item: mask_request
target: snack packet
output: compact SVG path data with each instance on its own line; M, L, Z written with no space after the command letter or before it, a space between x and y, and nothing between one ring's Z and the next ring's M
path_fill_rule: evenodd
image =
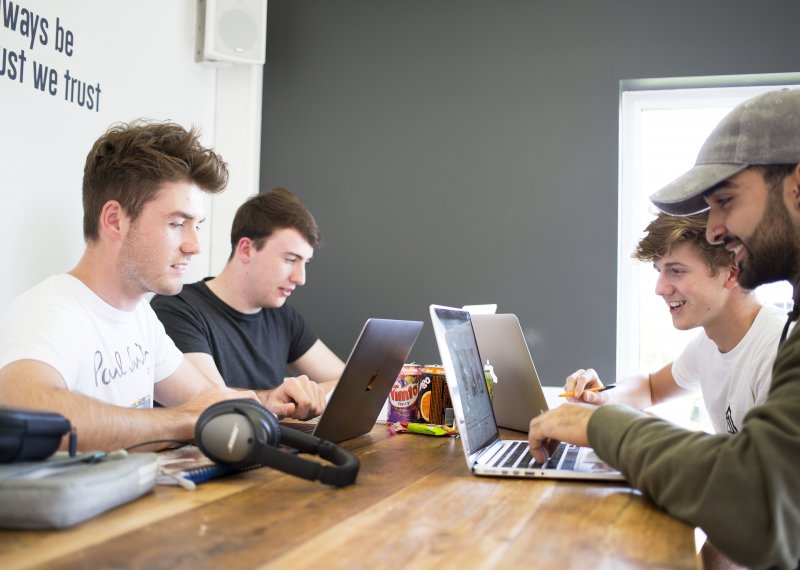
M401 433L414 433L435 436L456 436L458 432L451 427L445 425L433 424L426 424L411 422L399 421L401 422L386 422L391 435L395 435Z

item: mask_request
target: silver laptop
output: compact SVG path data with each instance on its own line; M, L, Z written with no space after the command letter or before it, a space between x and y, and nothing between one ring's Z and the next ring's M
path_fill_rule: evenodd
M492 404L496 422L498 426L527 433L531 419L549 408L526 341L518 319L515 314L472 314L471 319L479 351L484 363L491 366L496 380L493 387Z
M342 375L330 397L325 409L315 424L297 424L284 421L284 425L310 433L315 436L335 443L356 437L368 432L372 429L398 375L407 359L423 325L422 321L413 321L370 318L366 322L348 358Z
M474 333L470 314L463 310L431 304L430 310L435 336L445 371L458 429L468 466L477 475L605 480L624 480L622 474L605 464L591 449L562 443L546 464L536 464L529 453L527 440L501 440L495 419L483 370L483 364Z

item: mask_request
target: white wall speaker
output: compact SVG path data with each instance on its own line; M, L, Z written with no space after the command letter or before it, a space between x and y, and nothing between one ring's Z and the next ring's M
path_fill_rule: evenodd
M266 45L267 0L198 0L196 61L200 62L221 63L257 64L263 65L265 61Z

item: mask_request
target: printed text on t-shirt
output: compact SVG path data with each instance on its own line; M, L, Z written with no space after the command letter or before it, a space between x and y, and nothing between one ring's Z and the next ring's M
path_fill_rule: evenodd
M104 385L108 385L113 381L136 371L146 364L150 353L139 344L135 343L134 347L127 347L126 351L127 355L127 362L123 362L123 355L118 351L114 351L114 357L111 364L107 365L103 353L98 349L95 353L94 362L95 380L96 386Z

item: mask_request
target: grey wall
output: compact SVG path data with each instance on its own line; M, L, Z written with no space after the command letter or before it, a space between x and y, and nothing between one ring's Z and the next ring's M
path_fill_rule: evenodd
M308 285L291 297L326 343L345 359L365 318L372 316L425 320L426 324L411 357L418 362L439 362L427 311L428 304L498 303L500 311L518 314L544 384L559 385L575 367L594 366L603 377L613 378L615 370L619 84L626 79L793 72L800 64L796 23L800 20L800 2L733 0L620 0L606 3L593 0L270 0L264 83L261 188L282 185L296 193L316 215L326 241L309 268Z

